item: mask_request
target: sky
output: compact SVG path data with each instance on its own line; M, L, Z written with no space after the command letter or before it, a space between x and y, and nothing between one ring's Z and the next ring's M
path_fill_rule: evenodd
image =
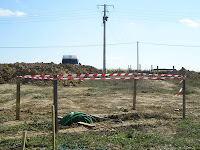
M0 63L8 63L23 62L28 63L41 62L48 63L53 62L58 64L61 63L63 55L77 55L82 65L88 65L93 66L99 69L103 69L103 23L102 19L103 15L103 5L107 4L107 13L108 19L106 23L106 69L126 69L130 67L137 70L137 49L138 47L139 62L142 70L150 70L152 66L162 68L172 68L173 65L178 70L184 67L189 70L200 71L200 61L199 57L200 51L200 0L169 0L165 1L161 0L73 0L0 0Z

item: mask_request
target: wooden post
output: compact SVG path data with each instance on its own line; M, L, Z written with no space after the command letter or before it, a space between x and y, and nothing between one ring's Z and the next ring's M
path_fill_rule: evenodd
M185 120L186 109L185 96L185 77L183 80L183 120Z
M158 65L157 67L157 75L158 73Z
M133 110L137 109L136 108L136 89L137 83L136 79L134 79L134 83L133 94ZM135 77L137 77L136 75Z
M53 144L52 142L53 146L53 150L55 150L55 109L53 104L52 107L52 140Z
M55 133L58 133L58 112L57 97L57 75L54 75L54 79L53 82L54 86L53 90L54 96L54 101L55 115Z
M17 87L16 91L17 89L16 98L16 120L20 120L20 78L17 78Z
M22 150L25 150L26 137L27 132L25 131L23 132L22 143Z

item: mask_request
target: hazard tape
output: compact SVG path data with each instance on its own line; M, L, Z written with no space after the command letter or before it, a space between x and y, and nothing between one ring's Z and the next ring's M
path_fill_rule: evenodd
M177 94L174 96L178 96L183 90L183 88L181 88Z
M57 78L58 81L59 80L121 80L134 79L139 80L143 79L148 80L157 80L172 79L179 79L183 77L125 77L123 78ZM56 80L56 79L54 79L52 80Z
M141 79L148 80L158 80L173 79L179 79L183 77L132 77L116 78L57 78L53 79L55 78L41 77L25 77L27 76L23 77L23 78L32 79L38 79L53 80L126 80L130 79L143 80Z
M18 76L18 77L30 79L40 79L49 80L53 80L53 78L45 77L37 77L31 76L33 77L29 76Z
M115 73L111 74L70 74L62 75L58 75L58 77L104 77L119 76L133 76L137 75L148 76L163 76L170 77L168 76L173 77L185 77L182 75L176 75L160 74L156 74L140 73Z
M42 78L46 79L54 76L52 75L20 75L22 76L18 76L16 77L25 78L34 78L32 79L36 78L39 78L44 79Z
M161 74L156 74L140 73L113 73L111 74L71 74L57 75L57 78L65 78L72 77L72 78L76 77L80 78L95 77L107 77L122 76L133 76L137 75L146 76L152 76L167 77L176 77L180 78L178 77L182 78L186 76L181 75L177 75ZM18 76L16 77L27 78L33 78L33 79L38 77L44 79L42 78L46 79L44 78L50 78L54 76L52 75L21 75L23 76Z
M142 73L137 73L138 75L149 76L158 76L171 77L186 77L183 75L176 75L162 74L156 74Z
M119 76L133 76L138 74L136 73L114 73L110 74L72 74L58 75L58 77L85 77L83 78L88 77L104 77Z

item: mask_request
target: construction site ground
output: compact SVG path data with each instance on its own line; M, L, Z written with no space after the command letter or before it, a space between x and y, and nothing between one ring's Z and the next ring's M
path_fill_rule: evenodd
M66 127L59 125L58 130L58 135L79 134L86 132L100 132L125 130L134 129L147 133L151 133L169 138L177 136L177 126L182 120L182 102L183 98L182 94L176 96L174 95L178 92L182 85L179 80L174 81L158 80L137 80L137 89L136 110L133 110L133 90L134 80L118 80L98 81L94 81L85 81L75 85L67 85L69 86L58 85L58 116L64 116L70 112L77 111L82 112L102 118L102 120L94 123L95 127L91 128L86 127L75 124ZM53 104L53 84L50 80L47 86L40 86L29 84L21 84L21 105L20 120L16 120L16 84L0 84L0 145L1 143L0 149L16 149L21 147L20 143L16 143L16 139L21 140L23 131L27 131L27 138L51 137L52 133L52 110L51 108ZM186 119L192 120L198 123L200 120L200 102L199 98L200 90L199 86L194 86L186 81ZM36 143L36 146L31 145L26 149L36 149L38 148L49 149L43 145L39 147ZM110 149L123 149L122 145L115 145ZM13 144L5 146L5 143L14 140ZM175 147L167 145L169 146L164 147L170 149ZM22 79L25 80L32 80L30 79Z

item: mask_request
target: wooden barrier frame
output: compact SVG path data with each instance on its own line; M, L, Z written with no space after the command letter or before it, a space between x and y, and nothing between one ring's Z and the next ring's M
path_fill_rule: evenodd
M182 89L183 95L183 115L182 119L185 120L186 112L186 100L185 96L186 94L185 90L186 84L185 80L186 80L184 76L183 78L183 82L181 83L183 83L182 87L184 88ZM137 89L137 82L134 78L134 82L133 95L133 110L136 110L136 95L137 91L136 93Z
M54 95L53 93L54 97L53 95L54 99L55 115L55 133L58 133L58 111L57 96L58 98L57 91L57 75L54 75L53 84L53 91ZM16 97L16 120L20 120L20 80L22 79L18 78L17 79L17 88L16 92L17 90Z
M54 75L53 82L53 93L54 93L53 95L54 99L55 115L55 133L58 133L58 109L57 96L58 98L57 91L57 75ZM17 86L16 103L16 120L20 120L20 78L18 78L17 81ZM185 88L186 84L185 81L185 77L183 77L183 119L185 119L186 113L186 105L185 101L186 103L185 94ZM134 80L133 97L133 110L136 110L136 102L137 86L137 82L135 78Z

